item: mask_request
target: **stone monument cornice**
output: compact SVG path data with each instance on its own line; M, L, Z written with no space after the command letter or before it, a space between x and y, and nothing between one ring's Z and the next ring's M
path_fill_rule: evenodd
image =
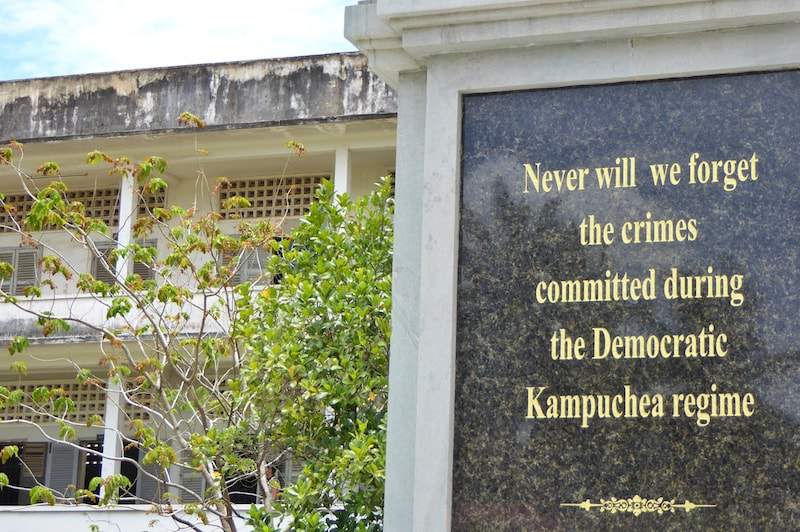
M725 30L747 27L800 22L800 2L792 0L616 0L567 1L539 0L509 0L492 2L484 0L372 0L348 8L345 26L345 36L369 57L370 67L391 84L396 84L400 73L424 69L430 56L524 47L630 39Z

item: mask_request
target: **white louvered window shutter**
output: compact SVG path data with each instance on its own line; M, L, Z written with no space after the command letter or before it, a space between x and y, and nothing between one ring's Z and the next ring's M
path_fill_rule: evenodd
M92 255L91 273L94 278L111 285L114 285L116 277L114 272L115 266L114 262L109 262L109 254L116 248L116 244L112 242L95 243L99 252L102 253L109 265L111 271L104 266L101 260L93 254Z
M39 266L40 250L27 248L8 248L0 250L0 262L5 262L11 265L15 269L11 279L3 281L2 288L9 293L16 295L23 295L27 287L36 285L39 280Z
M240 284L242 281L242 271L241 266L244 258L239 260L239 264L236 268L236 270L233 274L230 280L230 285L234 286ZM226 252L221 257L222 264L226 266L232 266L232 262L238 255Z
M43 442L26 442L22 444L20 453L21 459L28 467L22 467L20 478L20 486L28 488L33 487L40 483L44 483L45 479L47 452L48 444ZM25 492L24 501L22 496L20 502L22 504L28 504L29 500Z
M24 295L26 287L37 285L39 278L39 251L35 249L21 249L16 252L15 284L14 291L15 295Z
M227 253L222 256L223 264L230 264L235 257L240 256L236 272L231 281L231 285L236 285L244 282L253 281L260 279L262 283L267 284L271 281L265 274L271 254L271 250L264 248L257 248L259 249L245 251L235 255ZM238 238L238 235L230 235L234 238Z
M158 503L163 502L162 498L163 484L157 481L144 473L140 472L137 481L137 497L147 502ZM140 455L139 460L141 468L146 472L152 475L160 478L158 467L156 464L142 465L141 462L146 452L144 449L140 449Z
M303 463L297 459L293 457L291 461L287 477L289 483L293 483L297 481L298 478L302 472L304 467Z
M54 490L62 494L72 495L76 484L76 480L79 457L78 451L73 447L67 445L56 443L51 443L48 457L47 478L46 485L50 487Z
M271 252L263 248L258 248L248 252L243 259L241 272L244 281L254 281L263 276L266 270Z
M181 485L202 497L205 487L205 482L202 473L185 468L180 468L180 481ZM188 493L181 491L180 496L181 502L196 502L196 500ZM188 451L184 451L182 455L184 462L188 463L191 458L191 453Z
M155 280L155 271L149 266L141 262L135 261L133 263L133 273L139 275L144 280ZM157 248L157 240L146 240L138 242L141 246L148 248Z

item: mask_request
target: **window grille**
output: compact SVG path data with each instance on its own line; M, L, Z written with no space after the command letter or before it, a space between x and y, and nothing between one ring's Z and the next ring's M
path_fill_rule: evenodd
M9 280L0 281L0 285L7 293L15 295L24 295L25 288L38 284L40 273L39 263L41 250L37 248L2 248L0 251L0 262L4 262L10 264L14 269L11 279Z
M67 202L79 201L84 205L86 216L101 219L108 227L116 227L119 222L119 187L114 187L81 190L72 190L67 192L66 197ZM4 200L4 204L14 206L14 219L21 221L30 211L35 200L26 194L8 194ZM145 201L138 204L138 216L145 216L149 208L151 210L157 207L164 207L166 203L166 191L160 191L154 195L147 190L143 194ZM0 209L0 233L14 231L10 215L4 209Z
M103 437L99 436L93 440L83 440L79 441L79 445L84 448L95 452L83 451L79 451L78 477L79 481L78 483L80 488L87 489L92 479L101 475L102 471L102 457L95 453L102 453L103 443ZM99 486L94 491L95 495L99 495ZM86 500L90 504L94 504L97 500Z
M99 470L102 464L102 457L94 453L102 453L103 447L103 440L102 436L98 436L95 440L83 440L79 442L80 446L95 452L90 453L86 452L82 453L83 455L84 466L97 468ZM98 475L93 475L88 478L89 480L94 476L100 476Z
M140 419L145 420L149 419L149 414L143 409L133 404L126 403L124 409L126 414L132 419ZM138 393L128 394L131 400L145 407L151 407L153 403L152 395L148 392L136 392Z
M55 383L51 382L45 383L40 382L32 384L25 384L18 386L7 386L10 390L21 389L29 402L32 391L39 386L46 386L50 388L62 388L67 396L75 403L75 410L65 415L66 420L82 424L87 422L93 415L104 417L106 396L105 392L93 385L72 382L62 383ZM48 416L34 412L28 409L24 409L19 405L0 408L0 420L23 420L38 423L52 423L53 419ZM125 412L133 419L148 419L147 412L133 405L125 404ZM139 403L149 405L150 397L144 394L136 394L133 399Z
M100 219L110 227L118 225L119 207L119 203L118 199L119 193L119 188L104 188L102 189L71 191L67 191L67 198L70 202L75 201L79 201L84 205L86 216Z
M231 181L222 185L219 192L220 212L224 219L239 219L297 217L303 216L308 210L313 200L317 188L327 176L289 176L285 177L256 177ZM240 208L223 208L225 201L236 196L246 198L250 203L250 207Z
M22 390L25 394L26 400L30 402L30 395L34 389L40 386L56 387L64 389L66 396L73 400L76 406L75 410L66 416L66 420L84 423L93 415L103 416L105 403L105 392L93 386L74 383L36 383L34 384L26 384L8 388ZM0 410L0 420L12 420L19 419L39 423L53 422L52 418L45 415L36 413L28 409L24 409L19 405L14 406L7 406L4 410Z
M12 220L12 216L6 209L10 208L13 214L13 218L20 222L30 211L34 200L26 194L6 194L3 203L5 208L0 208L0 233L5 233L14 232L15 226Z
M137 215L140 217L148 215L148 211L151 211L155 208L166 208L166 190L160 190L154 194L147 190L142 193L145 202L139 201Z

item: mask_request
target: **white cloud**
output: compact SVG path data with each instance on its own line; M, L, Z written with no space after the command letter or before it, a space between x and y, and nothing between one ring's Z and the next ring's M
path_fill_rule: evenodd
M298 0L289 2L245 0L196 1L178 0L5 0L4 7L5 20L0 31L0 52L3 57L0 67L0 79L7 79L15 74L27 77L236 60L309 54L351 50L352 46L342 36L344 6L355 0Z

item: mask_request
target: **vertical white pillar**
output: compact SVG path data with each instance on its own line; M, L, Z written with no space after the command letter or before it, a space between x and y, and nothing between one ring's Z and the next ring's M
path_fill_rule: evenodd
M136 209L137 203L136 198L135 179L132 174L128 173L122 177L120 184L119 217L119 224L117 235L118 247L125 247L131 244L132 240L132 230L137 211ZM123 258L119 259L116 264L116 273L118 277L125 278L129 269L130 257Z
M337 194L350 193L351 189L351 153L349 147L343 146L336 149L335 156L334 181L334 189Z
M107 389L104 420L106 427L104 431L103 447L102 451L104 456L102 460L101 469L101 477L119 474L121 465L120 461L111 459L111 457L119 458L123 456L122 443L116 429L120 429L122 422L122 413L121 406L122 396L119 383L109 381L107 384Z
M421 226L423 202L419 192L424 186L424 161L420 154L425 152L425 123L427 78L426 72L402 73L397 87L398 101L397 147L394 227L393 284L392 292L393 304L389 367L389 401L387 442L384 531L389 532L405 532L413 530L415 482L417 407L417 367L419 350L420 310Z
M109 380L107 384L107 391L104 416L105 426L103 444L103 456L101 470L101 477L119 474L121 462L110 457L122 458L123 454L122 441L117 431L122 427L122 416L123 398L119 384ZM127 247L132 241L132 230L135 219L137 206L135 184L135 178L130 172L122 177L120 184L119 215L119 225L117 235L117 247ZM125 278L129 269L130 257L118 258L115 269L118 278Z

